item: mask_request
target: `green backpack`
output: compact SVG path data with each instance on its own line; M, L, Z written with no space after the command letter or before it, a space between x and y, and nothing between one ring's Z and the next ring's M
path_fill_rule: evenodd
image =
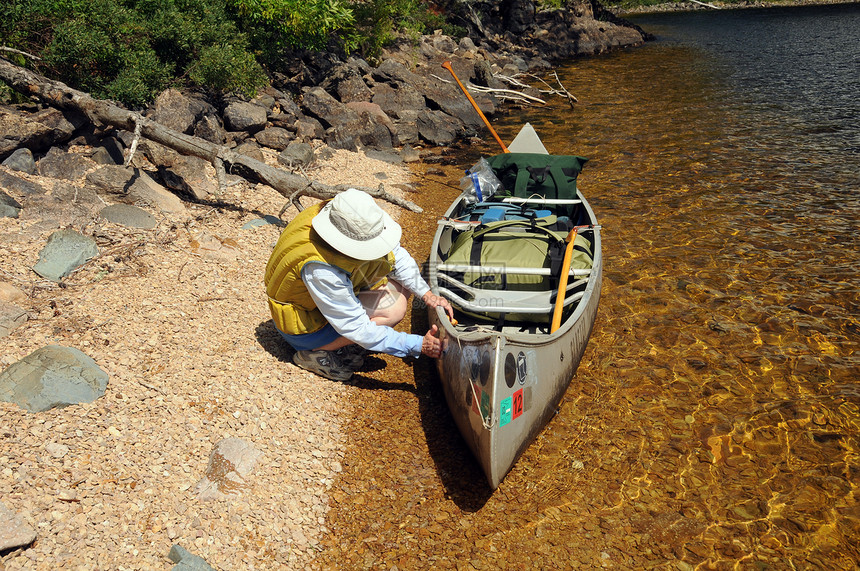
M487 158L488 162L501 182L501 190L496 192L495 199L507 196L512 197L527 198L538 195L548 199L575 199L577 195L576 180L584 165L588 159L578 156L525 153L505 153Z

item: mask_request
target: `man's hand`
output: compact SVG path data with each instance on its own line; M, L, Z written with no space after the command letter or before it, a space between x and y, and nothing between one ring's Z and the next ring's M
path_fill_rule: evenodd
M454 318L454 314L453 309L448 300L441 296L437 296L430 291L428 291L422 298L423 302L430 308L442 307L448 315L450 320Z
M433 358L438 358L441 356L442 348L442 341L436 336L438 333L438 327L434 324L428 332L424 336L422 344L422 353L427 356Z

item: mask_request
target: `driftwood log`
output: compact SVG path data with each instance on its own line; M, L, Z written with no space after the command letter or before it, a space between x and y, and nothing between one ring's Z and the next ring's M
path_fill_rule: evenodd
M97 126L112 126L129 131L166 146L182 154L199 157L211 163L218 174L219 186L224 184L225 163L237 168L232 170L247 180L267 184L286 197L300 210L299 197L304 195L320 199L328 199L351 186L347 185L326 185L303 176L276 168L220 145L170 129L135 112L124 109L107 101L96 99L85 93L16 65L0 56L0 78L16 91L29 96L34 96L45 103L60 109L77 111L84 114ZM388 193L382 184L376 189L360 188L370 195L415 212L422 212L421 208L413 202Z

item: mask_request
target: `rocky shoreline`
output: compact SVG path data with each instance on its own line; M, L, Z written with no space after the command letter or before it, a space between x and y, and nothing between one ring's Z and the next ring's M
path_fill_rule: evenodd
M296 211L284 208L287 199L267 185L230 172L223 187L212 165L122 130L91 123L85 116L35 102L0 107L0 330L4 350L0 356L0 565L5 569L74 568L209 568L308 568L324 535L328 497L343 460L342 423L350 414L345 385L326 382L293 366L260 300L263 267L280 230ZM478 43L436 34L392 47L376 68L357 58L341 61L316 54L296 57L296 71L250 101L231 96L213 100L194 93L164 92L144 115L166 126L325 183L373 187L381 184L400 196L415 191L407 162L438 160L434 149L476 136L483 128L465 98L440 70L449 59L461 79L495 90L506 87L502 77L548 68L552 59L592 54L642 43L646 37L633 27L594 19L591 2L568 11L517 15L501 30L483 29ZM475 97L489 116L506 104L490 91Z
M722 9L747 9L826 5L854 3L858 0L746 0L742 2L723 2L716 0L712 2L699 3L691 2L663 3L620 10L616 11L622 16L641 14L705 10Z

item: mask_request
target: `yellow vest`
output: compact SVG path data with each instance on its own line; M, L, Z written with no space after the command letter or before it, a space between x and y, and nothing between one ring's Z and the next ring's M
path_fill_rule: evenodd
M311 221L325 204L321 203L300 212L287 226L281 234L266 266L265 283L272 318L279 330L291 335L311 333L321 329L328 323L315 304L301 277L301 271L306 263L313 261L336 267L346 272L356 293L361 289L378 287L384 284L387 276L393 269L395 260L392 252L384 257L369 261L353 259L330 247L312 228Z

